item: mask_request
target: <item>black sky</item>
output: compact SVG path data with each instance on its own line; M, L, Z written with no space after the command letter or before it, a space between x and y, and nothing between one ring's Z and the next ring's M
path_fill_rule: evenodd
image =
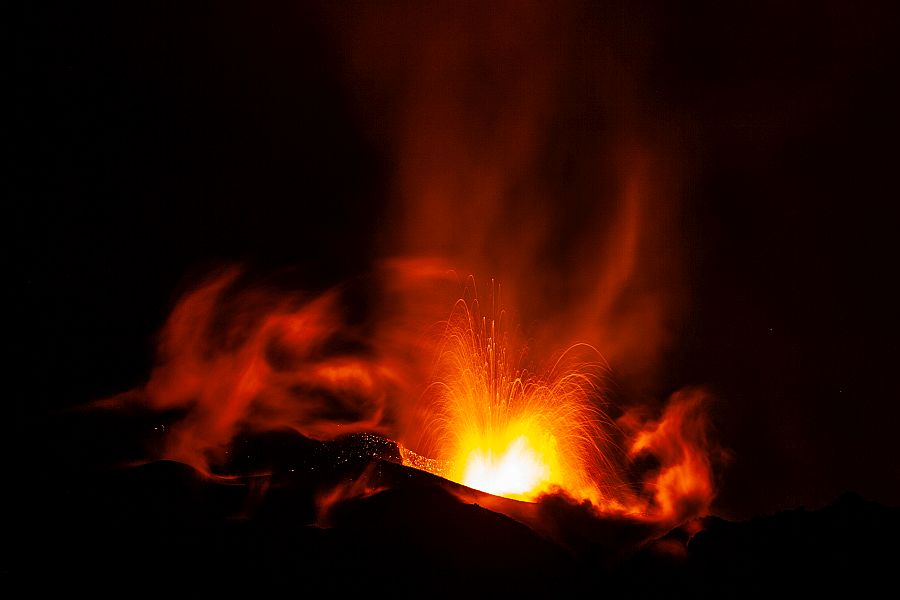
M23 365L14 376L18 455L42 468L41 415L131 388L146 378L152 363L154 337L178 293L216 265L238 261L262 268L296 266L316 289L366 271L392 221L387 199L391 157L362 120L354 92L341 73L341 50L333 35L335 14L312 3L248 3L71 3L61 7L29 5L13 33L15 77L10 85L13 158L7 164L7 229L12 231L6 290L23 303L12 319L25 336L14 346ZM712 411L719 440L733 455L722 477L717 510L727 515L746 515L799 505L818 506L851 489L880 502L900 504L900 471L895 440L898 425L896 248L898 59L897 19L890 3L812 2L690 2L666 8L637 3L597 13L620 15L617 43L643 45L631 32L653 34L647 103L683 120L681 158L691 164L682 236L691 253L687 276L692 298L664 371L670 388L708 384L719 398Z

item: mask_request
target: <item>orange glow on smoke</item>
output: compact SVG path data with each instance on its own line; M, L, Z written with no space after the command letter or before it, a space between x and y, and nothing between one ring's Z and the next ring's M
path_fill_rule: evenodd
M555 2L432 3L412 10L400 5L335 7L338 40L346 46L345 75L352 91L359 94L361 115L391 159L389 206L392 227L381 249L387 256L441 257L463 273L503 282L507 304L515 308L536 353L554 353L579 340L595 346L616 370L616 386L637 397L655 394L654 383L684 304L683 253L690 248L679 235L682 176L689 174L681 159L679 120L652 101L657 82L646 80L643 61L654 51L639 19L628 23L636 45L623 55L612 40L619 39L620 14L607 14L603 3ZM584 36L584 22L592 22L591 36Z
M679 230L683 167L676 144L684 137L673 118L644 95L654 89L642 62L654 51L640 21L630 22L640 43L623 55L609 40L616 39L619 17L594 3L437 5L412 11L397 7L337 9L338 37L346 47L345 75L353 90L360 92L362 115L375 115L372 132L393 159L388 212L396 222L382 249L388 256L440 257L463 272L503 281L506 304L516 309L530 353L526 358L500 312L482 316L473 297L431 318L450 320L424 356L437 358L417 371L428 374L400 401L394 425L404 463L480 489L527 501L557 492L590 502L603 511L660 520L679 518L692 507L706 511L713 493L709 471L702 391L676 394L662 413L631 411L615 421L602 384L610 372L621 397L645 403L657 393L658 373L685 304L686 284L681 268L685 249ZM580 34L585 18L597 24L589 38ZM582 342L556 360L554 355L574 342Z
M714 494L710 461L710 456L713 450L707 438L707 419L704 409L705 394L698 390L682 390L674 395L659 421L642 422L635 415L626 415L622 421L637 429L628 452L632 458L646 454L650 454L659 458L661 465L655 476L644 483L644 489L653 496L659 513L673 519L686 518L694 514L706 514Z
M106 402L113 405L134 402L157 409L188 409L185 417L171 428L162 457L184 462L204 471L223 460L233 438L240 433L292 428L309 438L324 439L358 431L381 432L385 397L392 386L393 375L388 366L340 349L355 334L343 321L336 293L328 293L311 299L295 294L241 285L239 271L232 268L180 299L161 333L156 366L146 387Z
M332 6L347 82L358 94L359 108L394 170L378 255L392 259L373 273L364 297L370 314L355 320L346 317L341 288L315 296L248 283L238 270L227 271L188 294L177 304L162 333L157 365L145 387L110 401L182 411L159 454L214 473L236 435L289 427L310 438L327 439L354 432L372 432L396 441L404 464L495 495L535 502L547 494L562 494L606 514L672 524L707 512L714 494L702 390L678 391L661 410L633 408L620 417L604 396L604 382L611 371L622 397L645 402L656 393L657 373L685 304L686 280L680 268L687 246L679 237L682 153L673 144L684 137L664 109L644 97L654 82L643 80L642 60L654 50L641 46L621 55L609 42L617 31L601 29L619 17L596 18L603 5L515 3L435 3L410 12L401 6ZM498 306L483 316L475 298L443 293L449 267L499 279L530 343L527 357ZM323 507L372 490L348 488L322 499ZM423 331L444 318L441 334L423 341ZM586 39L582 19L594 17L600 29ZM559 357L553 354L579 340Z

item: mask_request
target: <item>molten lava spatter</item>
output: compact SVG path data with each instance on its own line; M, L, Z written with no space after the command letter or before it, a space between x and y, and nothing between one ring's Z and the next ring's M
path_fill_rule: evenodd
M506 335L496 321L478 317L476 300L471 307L461 299L448 321L439 344L434 380L423 396L420 410L425 414L414 443L421 453L437 460L424 466L441 464L442 476L476 489L521 500L531 500L554 490L562 490L576 498L607 504L615 498L609 491L620 485L616 469L609 461L605 428L613 425L597 404L600 378L598 364L575 361L575 351L563 357L549 373L539 376L518 368L508 359ZM409 466L423 467L410 460Z

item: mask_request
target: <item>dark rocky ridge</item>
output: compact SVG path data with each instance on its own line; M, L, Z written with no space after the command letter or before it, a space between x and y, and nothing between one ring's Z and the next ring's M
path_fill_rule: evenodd
M242 439L239 477L214 480L181 463L162 461L127 467L101 440L110 423L87 414L62 418L50 430L82 454L30 474L17 535L9 539L12 559L6 566L11 579L113 591L132 588L138 581L171 587L182 583L284 585L292 589L323 589L339 593L384 591L404 595L508 594L543 595L587 589L626 597L687 596L732 597L765 593L852 590L890 584L900 554L895 543L900 533L900 511L847 494L819 510L796 509L737 523L713 516L702 519L702 529L691 536L688 527L661 534L630 522L597 520L565 503L548 503L539 509L563 533L553 536L488 508L490 497L389 461L387 449L360 435L328 443L314 442L288 432ZM316 500L337 485L364 479L370 491L334 505L323 520ZM154 431L137 421L131 421L136 431ZM84 453L92 440L95 452Z

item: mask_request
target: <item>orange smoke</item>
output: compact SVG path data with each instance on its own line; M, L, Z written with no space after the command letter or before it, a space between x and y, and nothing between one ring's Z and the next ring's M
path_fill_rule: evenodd
M687 298L679 224L684 165L680 162L678 121L648 100L654 87L647 60L652 55L653 25L621 8L576 1L550 4L533 2L457 3L414 7L353 6L352 12L337 8L331 15L345 58L345 73L372 134L393 160L390 214L398 219L383 248L388 255L441 257L464 272L502 281L506 306L515 307L528 345L528 365L516 353L523 346L496 332L504 319L492 313L487 320L467 313L476 307L457 308L447 325L423 401L406 415L400 434L410 464L488 490L528 500L554 488L612 510L661 517L679 513L682 495L706 498L687 503L705 511L712 496L706 446L702 408L683 409L679 394L658 420L630 413L621 427L609 422L600 381L611 377L620 396L643 405L659 393L658 377ZM554 364L553 355L576 341L599 350L590 362L537 370L533 365ZM655 460L661 465L649 484L630 471ZM631 435L646 440L638 450ZM631 40L620 43L626 27Z
M203 471L222 461L229 444L239 433L291 428L306 436L320 440L358 431L380 431L393 374L387 366L345 349L356 335L342 320L337 291L309 299L301 295L241 285L239 271L232 268L183 297L170 316L160 336L157 364L146 386L109 401L114 404L139 402L157 410L183 409L186 415L172 427L161 456L190 464Z
M615 421L602 384L608 378L631 403L658 396L658 376L686 300L679 222L682 166L672 141L679 138L662 107L647 110L649 42L617 46L614 26L626 18L591 3L457 3L333 6L325 9L343 51L345 73L364 121L394 168L380 251L392 261L376 273L366 295L371 311L363 323L346 318L341 289L314 296L246 285L237 271L227 272L183 298L163 330L158 365L145 387L119 400L138 399L155 408L183 410L161 454L206 469L220 463L230 441L240 433L288 427L318 440L356 431L376 432L397 441L405 464L499 495L530 501L551 493L591 503L598 511L657 522L675 522L706 512L714 495L702 392L678 392L657 419L651 409L631 410ZM451 309L455 296L435 292L447 280L448 266L503 283L505 305L517 308L516 332L498 303L484 316L471 296ZM639 19L627 23L636 40L649 40ZM430 339L422 332L444 318L442 334Z
M709 423L705 411L708 400L706 393L698 389L680 390L673 395L660 418L656 420L642 421L634 412L625 414L619 422L630 430L628 456L633 459L646 455L654 457L659 463L658 469L643 480L643 491L651 495L652 503L648 513L658 519L677 523L693 517L707 514L715 493L712 477L711 459L720 453L708 438Z
M680 133L662 107L650 105L644 94L653 92L654 82L646 78L644 58L651 54L649 24L603 4L567 1L550 3L526 2L473 3L336 7L333 21L346 58L346 74L363 119L394 165L389 212L397 225L384 237L387 256L441 256L463 273L503 282L506 305L515 307L535 352L548 356L576 340L598 347L613 368L618 386L636 394L654 394L657 373L684 304L685 282L681 272L683 243L678 228L683 168L672 142ZM634 38L625 52L619 41L623 25Z

